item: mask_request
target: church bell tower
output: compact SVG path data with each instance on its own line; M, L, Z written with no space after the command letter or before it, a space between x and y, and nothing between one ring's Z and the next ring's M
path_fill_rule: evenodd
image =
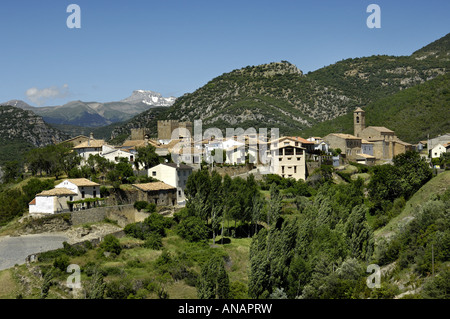
M354 136L359 137L360 133L365 129L365 111L358 107L354 112Z

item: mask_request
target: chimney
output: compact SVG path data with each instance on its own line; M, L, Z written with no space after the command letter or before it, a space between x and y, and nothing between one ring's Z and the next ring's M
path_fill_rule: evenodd
M146 147L149 143L149 136L146 134L144 138L145 144Z
M88 142L88 146L90 146L91 139L92 141L94 139L93 134L93 132L91 132L89 138Z

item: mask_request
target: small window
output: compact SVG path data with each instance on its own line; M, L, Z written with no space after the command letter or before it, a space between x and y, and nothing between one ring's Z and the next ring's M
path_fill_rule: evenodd
M83 200L85 197L85 193L83 190L81 193Z
M152 171L152 176L156 176L156 171Z
M299 157L297 157L297 161L300 161L302 159Z

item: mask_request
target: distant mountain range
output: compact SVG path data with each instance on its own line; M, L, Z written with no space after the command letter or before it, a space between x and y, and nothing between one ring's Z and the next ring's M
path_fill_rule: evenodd
M164 97L159 93L151 91L135 90L131 96L120 101L103 103L97 102L72 101L60 106L33 107L21 100L13 100L2 103L0 105L9 105L34 112L37 115L42 116L45 122L50 124L65 125L88 127L92 128L105 126L113 123L125 121L140 113L155 107L170 107L175 101L176 97Z

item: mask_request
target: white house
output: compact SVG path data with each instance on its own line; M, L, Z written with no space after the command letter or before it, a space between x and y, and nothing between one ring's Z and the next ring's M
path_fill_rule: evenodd
M66 188L60 188L55 188L50 190L44 191L36 195L35 199L29 203L29 214L54 214L70 210L67 202L71 200L79 194Z
M91 181L85 178L77 178L75 179L67 179L54 187L57 188L65 188L76 193L72 200L78 200L88 198L100 198L100 184Z
M185 202L185 196L184 192L188 178L192 172L193 168L190 166L184 164L168 163L163 163L153 167L148 170L148 176L159 180L169 185L177 188L177 201L179 205L183 205Z
M277 140L270 143L270 152L272 160L272 165L273 173L279 175L284 178L293 178L297 180L301 179L306 180L306 148L301 146L302 144L300 138L288 137L282 137Z
M430 157L433 158L439 158L441 155L442 154L450 151L450 143L445 143L447 144L439 144L433 147L430 152Z
M134 149L120 148L119 146L118 148L108 145L104 144L102 148L101 156L106 159L114 163L119 163L120 159L121 158L125 158L129 161L133 166L135 162L137 157L137 151ZM139 167L140 170L143 167Z
M450 142L450 133L446 133L446 134L441 135L434 138L430 139L427 140L427 147L429 151L439 144L444 145Z
M329 144L324 141L321 137L310 137L307 139L306 140L310 142L314 142L314 151L321 151L328 155L329 151Z
M53 214L71 210L74 208L69 206L68 202L76 201L91 198L100 198L100 185L84 178L79 178L75 179L67 179L57 185L53 189L42 192L36 195L35 199L29 203L29 214ZM96 203L91 203L83 202L75 204L77 209L87 209Z

